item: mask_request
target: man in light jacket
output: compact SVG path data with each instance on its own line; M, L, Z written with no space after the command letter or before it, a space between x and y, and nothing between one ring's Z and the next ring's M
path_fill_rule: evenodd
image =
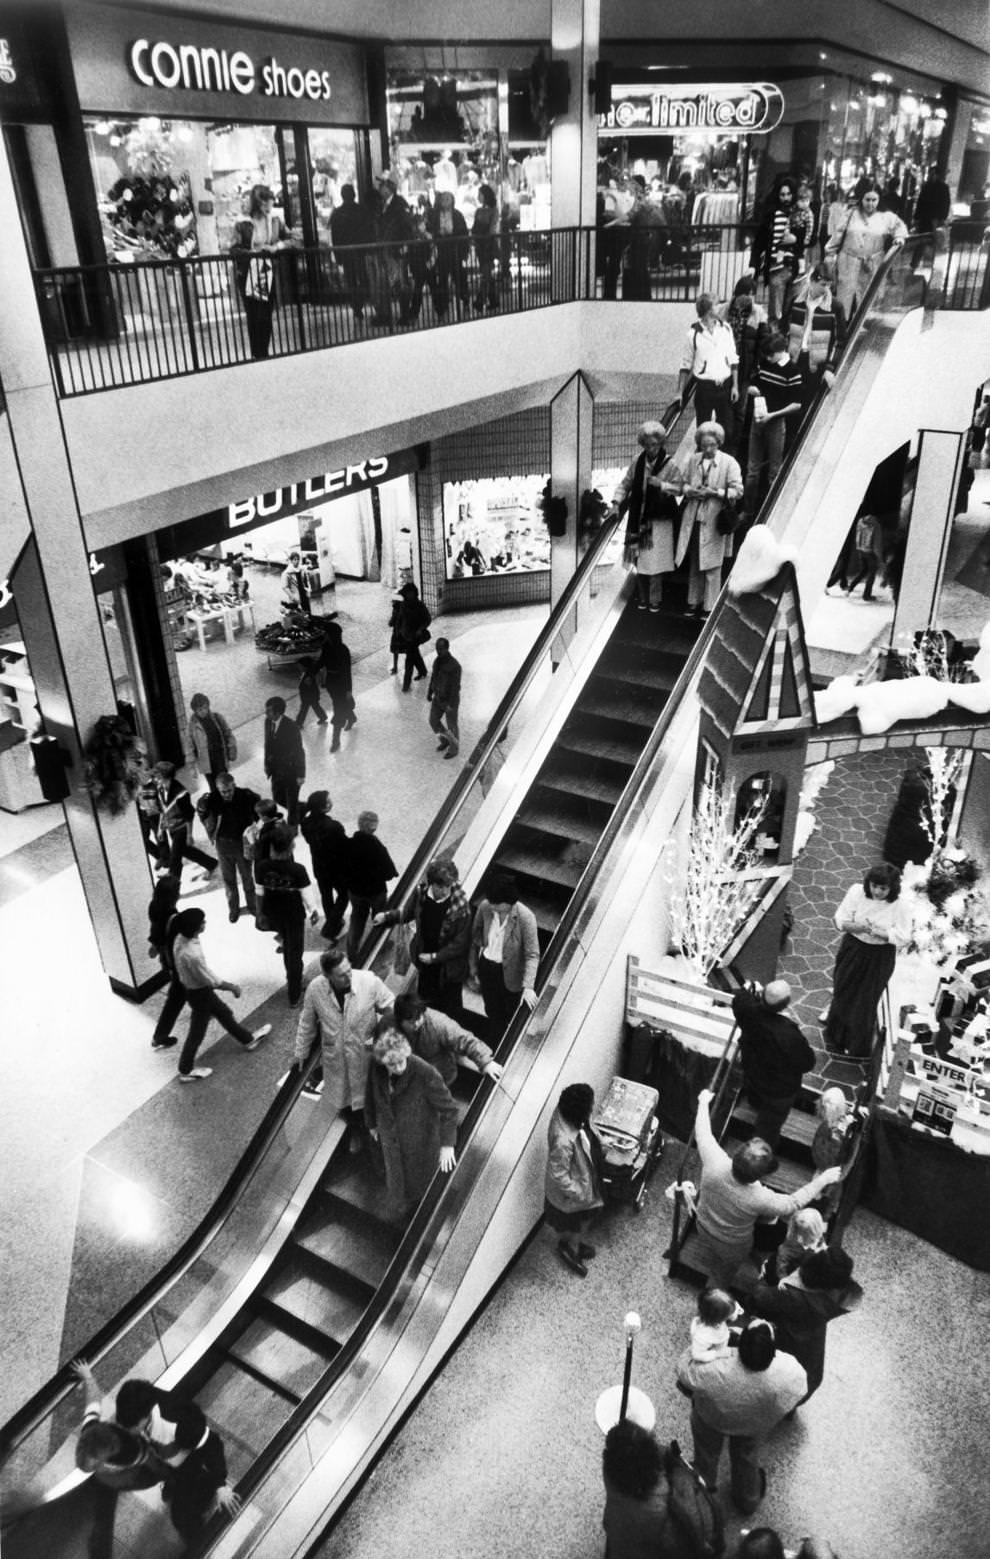
M486 883L487 893L475 909L470 954L470 973L479 983L489 1026L488 1039L494 1047L500 1040L521 999L531 1009L538 1001L535 987L540 955L537 923L534 913L519 901L515 882L510 874L492 873Z
M306 988L294 1045L294 1066L301 1071L317 1042L321 1043L323 1077L327 1101L333 1110L345 1113L349 1120L351 1152L360 1151L364 1133L364 1107L372 1042L380 1019L391 1012L394 995L376 975L367 970L353 970L345 952L331 949L320 956L321 973Z

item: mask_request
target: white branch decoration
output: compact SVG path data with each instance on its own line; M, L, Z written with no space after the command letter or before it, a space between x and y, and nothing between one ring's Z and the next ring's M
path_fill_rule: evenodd
M671 917L673 940L703 980L707 980L742 921L760 887L753 877L744 875L762 862L754 844L766 811L766 795L734 825L735 795L726 796L716 780L703 781L692 819L686 853L679 871L668 873L674 892Z

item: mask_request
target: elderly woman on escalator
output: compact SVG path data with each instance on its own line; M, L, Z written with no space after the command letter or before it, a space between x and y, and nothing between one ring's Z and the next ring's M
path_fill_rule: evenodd
M438 1169L445 1174L454 1170L458 1115L456 1103L436 1067L414 1055L406 1036L390 1025L374 1041L364 1109L366 1123L373 1140L379 1143L383 1155L389 1215L397 1223L409 1218Z

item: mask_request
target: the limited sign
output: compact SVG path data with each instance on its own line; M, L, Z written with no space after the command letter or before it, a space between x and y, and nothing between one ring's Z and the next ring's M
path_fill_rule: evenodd
M611 110L599 117L599 131L635 135L662 133L685 134L699 131L732 135L769 132L781 122L784 105L783 95L778 86L767 83L721 83L672 85L659 88L651 84L614 86Z

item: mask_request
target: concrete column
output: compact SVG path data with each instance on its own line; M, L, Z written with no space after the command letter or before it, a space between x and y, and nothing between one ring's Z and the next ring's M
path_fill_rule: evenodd
M952 527L954 502L965 452L965 435L954 431L922 430L916 481L911 510L910 528L902 579L892 630L895 644L900 636L936 626L946 558Z
M591 485L593 399L588 385L582 374L575 374L551 401L551 489L554 497L565 499L567 507L566 533L551 538L551 607L556 605L578 565L578 514L581 493ZM556 661L577 628L576 613L572 613L555 649L553 657Z
M600 0L551 0L551 45L553 59L567 61L570 73L569 111L553 123L550 140L552 228L595 228L596 213L597 161L597 122L588 85L597 65L600 27ZM575 277L582 292L582 271L587 270L593 278L593 252L579 249ZM570 278L560 277L561 289L569 284ZM573 296L569 289L561 295Z
M145 994L158 980L158 963L148 958L146 908L153 880L134 807L114 819L95 809L82 785L82 745L99 716L116 713L114 685L89 569L88 556L58 404L54 391L6 150L0 141L0 237L6 306L0 313L0 375L6 395L9 431L22 495L30 516L31 537L11 574L11 583L46 732L58 738L71 757L71 792L64 809L104 968L114 987L127 995Z

